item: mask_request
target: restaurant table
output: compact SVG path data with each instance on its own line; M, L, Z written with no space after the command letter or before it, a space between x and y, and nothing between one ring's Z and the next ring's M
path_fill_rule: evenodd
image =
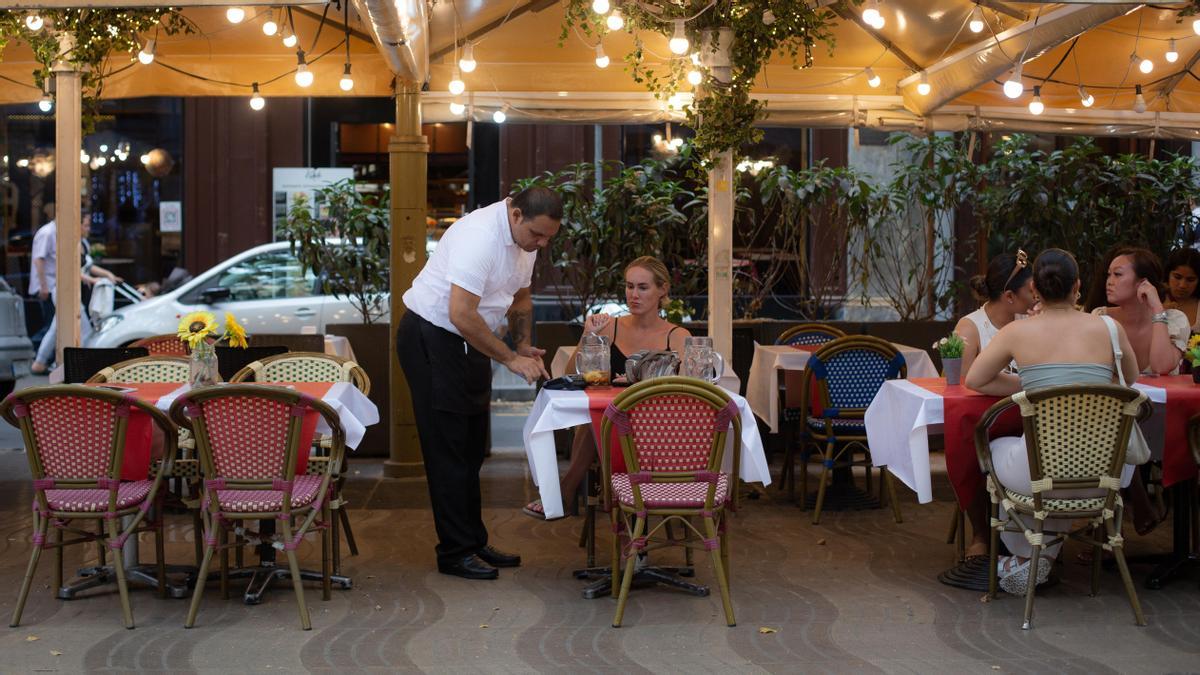
M803 370L815 349L782 345L760 345L756 343L746 389L746 398L753 413L765 422L772 433L779 432L778 416L779 412L779 372L787 370ZM928 353L923 350L905 345L893 343L894 347L904 356L908 378L937 377L938 373Z
M550 369L551 376L556 378L567 374L566 369L568 363L577 347L573 346L561 346L556 350ZM726 363L725 370L717 385L728 391L735 392L740 391L740 379L734 371L731 364ZM624 373L614 373L613 378Z

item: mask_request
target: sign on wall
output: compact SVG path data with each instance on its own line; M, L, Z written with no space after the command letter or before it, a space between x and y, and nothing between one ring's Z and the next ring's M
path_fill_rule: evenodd
M350 168L277 168L273 169L273 239L279 240L282 227L286 221L288 211L300 195L312 206L316 190L330 185L339 181L354 178L354 170ZM317 217L323 216L323 204L317 204Z

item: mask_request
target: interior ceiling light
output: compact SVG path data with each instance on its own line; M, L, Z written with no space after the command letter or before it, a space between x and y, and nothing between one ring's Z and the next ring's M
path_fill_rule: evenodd
M506 110L508 109L508 105L506 103L502 108L494 112L492 117L494 122L498 124L501 124L505 122L507 118Z
M256 111L264 109L265 104L265 99L260 95L258 82L252 84L252 95L249 101L249 105L251 109ZM145 164L149 161L148 155L143 155L146 159L142 162Z
M155 57L156 41L151 38L139 52L137 56L138 60L144 65L148 65L153 62Z
M290 27L286 27L284 30L282 41L285 47L289 48L293 48L298 44L298 39Z
M262 26L263 33L267 36L274 36L278 31L278 25L274 19L273 14L271 10L266 10L266 19Z
M605 53L602 44L598 43L596 46L596 55L595 62L597 66L602 69L606 68L610 63L610 58Z
M1085 88L1081 85L1079 88L1079 93L1081 104L1084 108L1089 108L1093 106L1096 98L1087 92Z
M461 116L465 112L466 106L462 103L458 101L452 101L449 105L449 109L452 114L457 116Z
M1044 111L1044 105L1040 97L1041 86L1034 86L1033 91L1033 97L1028 106L1029 112L1034 115L1041 115Z
M878 30L884 27L885 21L878 9L878 0L869 0L867 7L862 13L862 18L865 23Z
M1152 72L1154 65L1150 59L1137 57L1136 53L1130 58L1137 61L1139 70L1144 74L1148 74Z
M229 22L235 24L241 23L245 18L246 13L244 8L237 6L227 8L226 17Z
M339 86L342 91L350 92L354 86L354 82L351 73L351 65L348 61L344 66L344 72L339 82Z
M1133 107L1134 112L1139 113L1145 113L1147 109L1147 105L1144 98L1141 85L1135 85L1135 97Z
M1166 61L1170 63L1174 63L1178 60L1179 56L1176 46L1176 41L1173 37L1169 42L1168 50L1165 54Z
M298 64L294 78L297 85L303 88L306 88L312 85L314 77L312 72L308 68L305 59L303 50L297 50L297 56Z
M623 16L621 14L619 9L613 9L606 19L606 24L609 30L614 31L620 30L624 27L625 23Z
M928 76L926 71L921 71L919 84L917 86L917 92L923 96L928 95L931 91L931 86L928 80Z
M610 4L609 0L593 0L591 7L593 11L597 14L603 15L608 13L610 9Z
M457 97L465 92L465 84L461 78L461 74L459 68L455 66L453 73L452 78L448 85L448 89L451 94Z
M976 3L972 11L968 26L971 32L977 34L983 31L986 26L984 16L981 7Z

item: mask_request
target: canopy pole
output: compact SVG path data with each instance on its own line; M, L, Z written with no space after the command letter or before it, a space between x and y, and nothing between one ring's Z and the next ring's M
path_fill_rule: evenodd
M389 459L384 462L384 475L390 477L417 477L425 475L410 392L399 363L395 345L396 330L405 311L402 297L426 262L427 157L428 144L421 130L420 85L414 82L397 80L395 133L389 141L391 226L390 233L390 309L392 340L386 348L390 354L389 373L391 421Z
M728 370L732 373L732 265L734 200L733 195L733 150L728 150L715 157L709 171L708 219L708 336L712 338L714 350L723 356ZM711 76L719 82L729 84L731 77L731 64L729 52L733 37L732 28L719 28L714 36L713 31L705 31L705 47L702 51L702 61L710 70Z
M55 295L57 323L56 344L57 363L63 364L63 348L80 346L81 263L79 245L81 237L81 199L82 167L80 160L82 135L81 116L81 72L73 65L63 59L53 64L56 93L55 117L56 125L55 213L56 229L56 268L57 282ZM60 54L70 53L74 46L74 39L70 33L59 33Z

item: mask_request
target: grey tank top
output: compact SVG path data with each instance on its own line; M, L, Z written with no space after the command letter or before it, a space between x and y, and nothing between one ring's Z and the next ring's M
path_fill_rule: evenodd
M1114 371L1112 365L1089 363L1047 363L1022 367L1018 373L1024 390L1050 386L1073 384L1111 384L1114 380Z

